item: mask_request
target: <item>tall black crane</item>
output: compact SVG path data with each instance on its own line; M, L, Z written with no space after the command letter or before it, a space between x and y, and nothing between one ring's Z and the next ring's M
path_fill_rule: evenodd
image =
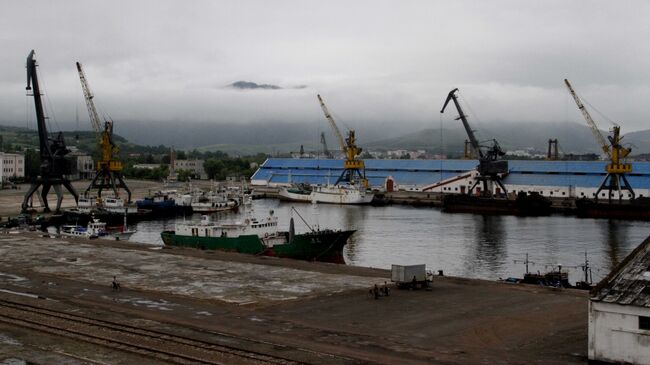
M506 154L505 153L494 138L491 146L482 146L476 138L459 103L456 93L459 89L455 87L448 95L443 107L440 112L443 113L450 100L452 99L460 116L456 120L461 120L468 136L470 144L472 148L479 160L479 164L477 167L478 175L476 180L467 193L471 194L475 187L481 182L483 186L481 193L484 196L491 196L492 192L490 184L492 182L497 184L502 190L505 195L507 191L501 180L501 175L508 173L508 161L498 159Z
M48 133L45 121L45 115L41 98L41 94L36 71L37 64L34 58L34 52L32 49L27 58L27 85L26 90L32 90L35 106L38 129L40 153L40 174L32 183L24 198L22 205L22 211L27 212L30 199L38 188L42 186L41 196L44 204L44 212L49 212L50 210L47 199L50 188L54 188L57 198L56 212L59 213L63 195L61 184L73 195L76 202L79 196L65 175L71 174L71 166L69 161L65 157L70 151L66 146L62 132L59 132L55 138L50 137Z

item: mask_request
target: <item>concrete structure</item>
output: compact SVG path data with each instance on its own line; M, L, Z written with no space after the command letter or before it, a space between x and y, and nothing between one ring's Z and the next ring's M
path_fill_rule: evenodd
M76 154L72 156L76 162L76 170L74 175L69 178L71 179L84 180L88 180L94 178L95 169L94 162L92 156L85 154Z
M590 361L638 364L650 364L650 238L648 238L619 264L611 273L592 290L592 295L589 305L589 327L588 356Z
M25 177L25 160L24 155L20 154L0 152L0 183L4 182L9 179L16 179Z
M204 180L208 178L207 174L204 169L204 160L195 159L193 160L175 160L174 170L178 173L178 170L187 170L191 171L200 179Z
M606 161L558 161L512 160L509 163L509 174L502 179L509 192L534 191L549 197L592 197L606 174L605 169ZM472 185L476 176L475 166L479 163L475 160L387 160L369 159L365 161L367 177L372 188L384 189L387 176L393 176L394 190L413 191L426 191L448 193L462 193ZM290 159L270 158L265 161L251 178L252 184L260 186L278 186L287 185L290 181L294 183L321 184L334 183L341 173L343 166L343 160L315 159ZM635 190L637 197L650 197L650 162L633 162L633 173L628 175L628 180ZM606 192L601 192L600 198L606 198ZM629 197L626 191L621 198L625 199ZM617 199L618 195L614 193L613 198Z

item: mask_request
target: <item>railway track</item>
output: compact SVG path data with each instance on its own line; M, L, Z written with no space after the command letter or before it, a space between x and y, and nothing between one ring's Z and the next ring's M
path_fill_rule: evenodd
M253 351L177 335L155 330L147 329L111 321L102 320L7 300L0 300L0 322L14 325L69 338L83 341L122 351L133 353L170 363L183 364L306 364L303 362Z

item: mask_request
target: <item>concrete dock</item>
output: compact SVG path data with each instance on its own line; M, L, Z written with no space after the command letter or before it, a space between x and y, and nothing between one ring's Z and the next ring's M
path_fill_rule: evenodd
M374 284L390 283L388 271L383 270L178 248L166 249L142 245L94 240L52 238L35 233L0 234L0 301L17 302L58 311L172 333L275 357L285 363L335 364L371 363L384 364L469 364L586 363L587 338L587 292L563 290L436 276L432 291L404 291L393 289L388 297L373 298L367 293ZM0 317L0 361L16 359L38 364L53 363L153 363L147 356L132 351L108 350L103 346L64 336L57 336L10 323ZM123 288L117 292L110 288L114 275ZM242 363L231 359L218 363Z

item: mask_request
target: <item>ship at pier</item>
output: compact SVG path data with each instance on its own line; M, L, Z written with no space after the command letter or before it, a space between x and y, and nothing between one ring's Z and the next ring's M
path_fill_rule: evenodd
M258 255L272 256L313 261L318 261L344 264L343 249L354 230L311 229L305 233L296 234L292 217L289 231L278 231L278 220L271 210L268 217L260 220L253 218L247 218L242 222L216 223L211 221L209 216L204 215L199 223L177 223L174 231L165 231L160 234L165 245L197 248L201 249L218 250Z

